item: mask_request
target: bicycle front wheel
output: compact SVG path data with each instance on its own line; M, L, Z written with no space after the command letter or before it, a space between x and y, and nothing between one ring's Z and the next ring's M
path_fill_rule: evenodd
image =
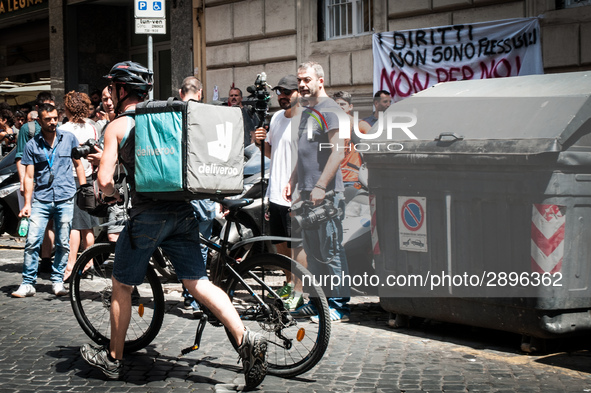
M77 260L72 273L70 285L71 303L74 314L78 322L86 334L96 343L100 345L108 345L111 331L110 312L111 307L113 258L115 247L114 243L97 244L84 251ZM124 351L128 353L142 349L152 342L161 328L164 316L164 297L161 283L152 267L148 267L147 273L143 283L134 287L132 294L132 310L130 323L127 332Z
M309 279L303 280L304 276L311 277L309 271L291 259L278 254L259 254L248 258L236 266L236 270L242 281L237 278L232 279L227 288L227 292L246 327L255 332L261 333L268 341L267 358L270 374L286 377L294 377L311 369L319 362L326 350L330 337L331 325L327 300L321 288L312 284ZM318 323L314 323L308 318L294 318L286 308L283 299L276 293L285 283L292 280L296 283L302 284L301 288L305 298L313 304L318 312ZM227 330L230 341L235 345L231 335ZM262 302L254 294L258 295Z

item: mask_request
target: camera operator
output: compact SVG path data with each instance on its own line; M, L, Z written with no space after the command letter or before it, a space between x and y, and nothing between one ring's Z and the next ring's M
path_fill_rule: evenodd
M64 96L65 113L69 121L59 127L60 132L68 131L75 135L81 145L76 149L72 153L73 158L80 159L83 166L87 184L92 182L93 165L87 159L88 153L94 153L95 149L88 145L88 141L94 141L98 138L96 128L86 121L91 103L87 94L80 92L71 91ZM68 279L75 263L77 258L78 251L83 250L93 245L95 240L94 236L93 227L100 225L98 219L92 216L87 212L79 208L77 204L74 204L74 211L70 235L70 252L66 269L64 275L64 281ZM74 174L77 188L80 183L75 172ZM85 247L80 247L83 242Z
M340 165L344 157L343 149L344 141L339 138L339 120L336 111L342 110L327 94L324 87L324 74L322 66L315 62L310 61L299 65L297 74L299 93L308 105L303 111L298 130L298 151L297 164L288 184L283 191L283 197L287 200L291 200L292 192L297 184L301 200L309 200L316 206L321 204L330 190L336 192L330 197L335 207L340 207L344 200L343 193L344 189ZM346 255L342 245L343 231L340 219L333 218L319 224L317 229L302 229L303 246L307 256L308 268L313 275L324 275L339 276L348 274ZM333 289L325 288L329 304L331 321L348 320L350 311L348 305L350 289L344 285ZM312 304L308 302L293 312L297 316L312 315L312 322L317 322L317 312ZM309 137L309 126L313 132Z
M282 198L282 189L289 181L297 153L297 133L292 133L292 124L299 124L301 111L299 103L298 83L296 75L287 75L280 80L274 89L281 109L272 116L269 126L269 133L262 127L256 129L254 135L254 142L260 148L264 140L266 158L270 158L270 167L269 182L266 193L269 203L268 211L269 215L270 234L274 236L291 237L291 222L290 211L291 203ZM279 295L286 296L285 304L291 311L304 303L300 288L296 288L296 283L288 282L278 291ZM301 246L288 242L282 242L272 241L276 246L278 253L294 259L306 267L306 257Z
M251 144L251 139L256 127L259 123L259 119L254 108L250 105L244 106L242 102L243 100L243 95L242 91L233 84L229 91L228 102L227 101L228 106L240 107L242 112L243 117L244 135L244 148Z

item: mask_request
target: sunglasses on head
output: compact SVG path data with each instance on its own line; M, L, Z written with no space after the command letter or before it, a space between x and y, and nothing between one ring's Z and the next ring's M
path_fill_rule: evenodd
M287 89L278 87L278 88L275 89L275 93L278 95L284 94L285 95L291 95L294 90Z

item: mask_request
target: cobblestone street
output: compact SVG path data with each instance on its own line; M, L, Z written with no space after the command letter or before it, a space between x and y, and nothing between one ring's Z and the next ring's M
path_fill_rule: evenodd
M591 392L591 355L579 341L571 340L558 344L558 351L542 356L525 355L519 351L520 339L518 335L443 323L413 321L410 328L395 330L388 326L389 315L381 309L376 297L355 297L350 322L334 324L329 348L322 361L311 371L295 379L286 379L268 376L258 390L268 392L486 392ZM41 275L35 297L14 300L9 294L21 283L22 245L3 237L0 242L3 247L0 259L0 392L147 392L236 391L242 388L243 378L237 356L227 339L223 329L207 325L201 349L184 357L178 358L181 349L191 344L197 324L190 313L183 309L178 284L167 284L167 312L161 333L149 347L126 358L126 372L123 381L107 381L101 372L88 366L79 355L79 347L88 340L72 313L68 297L57 298L52 293L48 275Z

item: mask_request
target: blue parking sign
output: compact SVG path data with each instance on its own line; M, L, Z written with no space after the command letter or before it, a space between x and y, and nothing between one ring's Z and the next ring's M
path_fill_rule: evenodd
M144 19L162 19L166 18L166 0L134 0L134 17Z

